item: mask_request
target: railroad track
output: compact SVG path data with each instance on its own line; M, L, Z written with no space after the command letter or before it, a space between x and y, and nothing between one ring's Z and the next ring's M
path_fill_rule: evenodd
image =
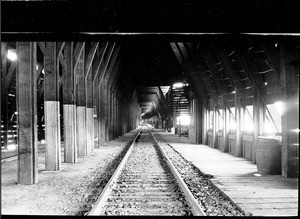
M148 128L144 127L136 137L114 174L109 181L92 209L88 215L205 215L200 206L189 191L187 187L170 161L162 150L154 136Z

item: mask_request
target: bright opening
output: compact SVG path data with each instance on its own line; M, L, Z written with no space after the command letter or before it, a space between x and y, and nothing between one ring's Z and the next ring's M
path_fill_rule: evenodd
M12 61L16 61L17 59L17 55L15 50L13 49L8 49L7 54L7 58Z
M190 123L190 116L188 115L179 115L181 116L177 117L177 125L179 125L179 121L180 121L180 125L189 125Z
M8 49L10 50L7 50L7 56L6 57L11 61L16 61L18 58L16 51L17 50L12 49Z
M173 84L173 87L176 88L180 88L184 86L185 85L181 82L180 82Z
M16 149L16 145L14 144L9 144L7 147L8 150L11 151L15 150Z
M284 108L284 103L280 101L274 103L276 107L277 111L281 117L283 114L285 109Z

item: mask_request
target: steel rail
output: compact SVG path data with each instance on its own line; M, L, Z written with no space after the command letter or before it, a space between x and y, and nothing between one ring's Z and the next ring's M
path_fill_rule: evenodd
M117 180L122 171L122 170L126 163L131 153L136 140L140 134L142 130L142 127L139 132L136 135L128 150L112 176L106 185L98 199L93 207L87 215L100 215L103 208L108 198L108 197L112 190L116 185Z
M192 214L195 216L206 216L205 212L203 210L194 197L184 181L183 180L179 173L166 154L159 143L156 138L153 134L151 130L150 132L151 134L154 139L155 142L162 154L166 159L169 167L179 186L181 190L185 196L186 200L191 208Z

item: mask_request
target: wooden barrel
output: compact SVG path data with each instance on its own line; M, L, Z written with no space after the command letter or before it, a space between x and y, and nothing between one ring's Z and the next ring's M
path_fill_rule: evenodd
M279 140L274 138L264 137L259 137L258 140L256 152L256 160L258 171L260 174L267 175L274 175L281 174L281 148Z

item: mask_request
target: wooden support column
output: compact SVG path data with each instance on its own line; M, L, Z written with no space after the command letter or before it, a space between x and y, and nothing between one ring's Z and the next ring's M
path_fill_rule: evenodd
M59 89L59 78L57 70L57 61L56 42L46 42L45 44L44 69L45 73L44 84L44 99L45 121L45 129L46 151L46 170L51 171L55 171L61 169L61 147L60 126L60 122Z
M230 113L228 108L225 104L224 106L223 115L224 116L223 123L223 140L224 148L223 152L228 152L229 150L229 139L228 141L230 119L230 114L228 113Z
M3 145L6 150L8 146L8 138L9 126L8 109L8 99L7 95L3 97L3 100L1 105L2 111L2 117L3 121L2 125L4 126L3 128L3 132L0 134L3 135ZM1 116L0 118L1 120Z
M256 163L256 151L258 139L258 136L262 135L264 130L265 115L264 111L264 105L261 99L260 93L259 92L256 87L255 91L254 89L253 106L253 114L254 132L254 139L252 151L252 162L255 163Z
M92 69L92 65L99 43L95 42L93 42L86 59L85 68L85 78L86 98L86 118L87 138L87 154L90 154L94 149L94 113L93 96L94 92L93 87L93 81L94 77Z
M73 42L66 42L64 49L64 56L66 64L66 68L63 68L63 106L64 138L64 162L69 163L77 163L77 155L76 132L76 108L74 94L75 89L74 82L73 54Z
M100 101L99 113L100 118L99 122L99 126L100 134L99 132L100 141L100 145L104 145L105 143L105 98L105 88L103 83L100 83L100 93L99 97Z
M282 116L282 160L281 158L282 166L282 177L297 178L299 177L299 63L299 56L295 58L295 60L288 56L290 51L285 50L285 56L281 50L281 59L280 64L282 80L284 85L284 100L285 110ZM293 54L292 52L289 54Z
M214 106L213 109L213 143L212 147L214 148L218 148L217 140L218 136L217 134L218 132L217 127L218 129L218 112L216 106Z
M99 89L98 78L97 76L93 82L93 99L94 117L94 139L98 139L95 141L94 142L94 148L99 148L99 109ZM93 70L94 72L94 69Z
M36 62L36 43L28 42L17 42L18 65L17 67L16 90L17 108L18 114L17 118L18 122L18 183L26 185L38 183L38 162L37 129L37 98L36 91L37 87L35 70Z
M75 60L74 72L76 79L76 118L77 124L76 128L77 144L78 157L83 157L87 155L87 140L86 117L86 102L85 97L86 99L85 92L85 71L84 67L85 53L85 45L78 42L75 50L74 53L74 62Z
M235 156L240 157L242 157L242 136L243 118L243 107L241 101L241 95L240 91L236 89L235 96L235 109L236 127L236 137L235 152Z
M106 89L106 98L107 102L106 103L106 119L105 123L106 127L106 141L108 142L110 139L111 125L110 127L111 111L111 92L108 87L107 85L107 81L105 79Z
M94 118L93 99L93 82L92 73L92 69L91 67L87 70L86 83L86 106L87 106L86 110L86 114L87 142L87 154L90 154L94 149Z
M209 120L208 116L208 112L205 106L203 104L202 109L202 115L203 119L202 124L202 131L203 129L202 136L202 144L206 145L208 144L207 139L207 133Z

